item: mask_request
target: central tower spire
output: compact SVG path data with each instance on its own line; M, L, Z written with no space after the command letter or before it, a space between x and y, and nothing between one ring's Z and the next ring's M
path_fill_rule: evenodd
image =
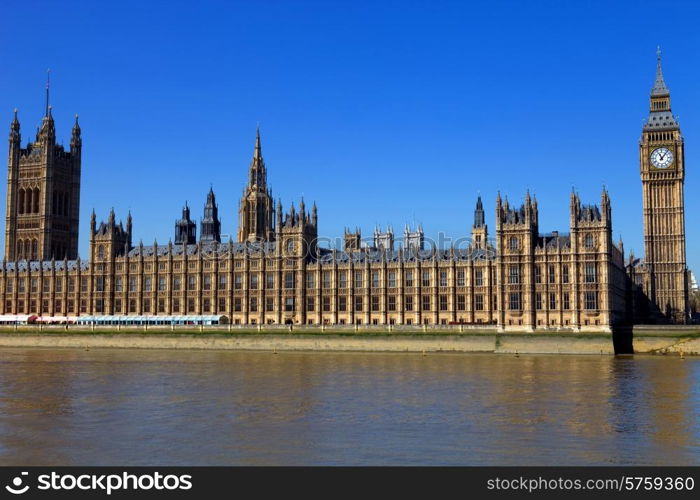
M249 170L249 187L257 186L259 188L264 190L266 186L266 171L264 161L262 156L261 147L260 131L258 126L256 133L256 138L253 158L252 159Z
M267 181L266 169L262 154L259 125L257 129L253 157L250 163L248 181L240 203L238 238L238 242L253 241L270 241L274 240L273 219L273 207L272 196L266 185Z

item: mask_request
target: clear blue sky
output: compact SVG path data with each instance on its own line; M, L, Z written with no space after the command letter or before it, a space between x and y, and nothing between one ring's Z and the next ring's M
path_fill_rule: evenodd
M686 222L689 266L700 271L700 232L697 225L700 179L700 38L698 5L691 2L292 2L51 2L6 2L0 22L0 111L9 130L13 107L19 108L24 143L33 133L42 115L46 69L52 69L52 100L59 138L68 145L74 113L80 113L84 144L81 210L81 254L86 256L90 210L104 220L112 205L121 219L132 209L136 240L167 242L186 199L198 220L211 182L217 195L224 233L236 234L238 203L252 153L256 123L260 122L269 184L286 206L302 197L318 204L321 235L340 236L344 226L359 226L367 236L376 224L393 224L395 230L414 220L422 223L427 236L468 234L477 193L481 192L492 229L496 191L519 201L528 187L539 198L541 231L568 230L568 196L574 185L585 202L598 202L604 183L612 196L615 240L622 234L626 249L643 254L638 142L654 77L656 45L662 46L665 78L686 140Z

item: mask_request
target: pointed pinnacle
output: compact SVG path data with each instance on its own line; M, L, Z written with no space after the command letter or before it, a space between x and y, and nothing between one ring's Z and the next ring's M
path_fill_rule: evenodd
M261 159L261 144L260 133L259 124L256 131L256 141L255 145L254 158L257 159Z
M651 94L654 95L663 95L669 92L664 80L663 75L661 63L661 50L659 46L657 46L657 65L655 82Z

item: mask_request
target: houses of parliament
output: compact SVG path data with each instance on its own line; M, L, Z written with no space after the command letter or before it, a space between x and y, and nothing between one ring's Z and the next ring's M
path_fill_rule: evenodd
M89 226L89 254L85 260L78 257L78 240L82 141L77 116L68 149L58 144L48 94L44 116L35 138L24 145L17 111L10 125L4 258L0 266L0 316L32 315L38 318L114 317L155 317L167 322L179 317L220 316L222 321L240 325L300 324L327 325L474 325L509 330L607 331L618 325L637 323L687 323L690 317L684 217L684 145L678 121L671 113L670 94L663 77L659 52L656 76L650 95L649 116L641 132L639 159L643 196L644 258L625 257L622 241L613 242L612 203L605 188L596 203L583 203L575 192L571 192L569 232L540 233L537 200L527 192L518 204L497 196L493 234L488 230L487 213L480 198L475 202L469 246L441 248L425 244L422 227L407 227L401 236L389 228L375 230L371 243L364 242L359 231L345 231L343 248L325 248L318 243L319 216L316 204L284 207L272 198L258 130L244 192L239 204L237 241L222 241L217 201L213 189L208 192L199 231L186 204L174 226L174 237L168 244L134 244L131 213L123 224L112 211L99 223L93 210Z

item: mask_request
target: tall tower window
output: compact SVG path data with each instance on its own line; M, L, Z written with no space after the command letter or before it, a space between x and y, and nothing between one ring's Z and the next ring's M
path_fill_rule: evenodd
M35 188L34 190L33 197L33 213L38 214L39 212L39 202L40 192L39 188Z
M25 191L24 189L20 189L18 193L18 213L21 215L25 213L24 207L25 203Z
M519 284L520 280L519 279L520 274L518 265L510 265L509 270L509 283L512 284Z
M585 266L584 278L584 282L589 283L596 283L596 263L586 263Z

